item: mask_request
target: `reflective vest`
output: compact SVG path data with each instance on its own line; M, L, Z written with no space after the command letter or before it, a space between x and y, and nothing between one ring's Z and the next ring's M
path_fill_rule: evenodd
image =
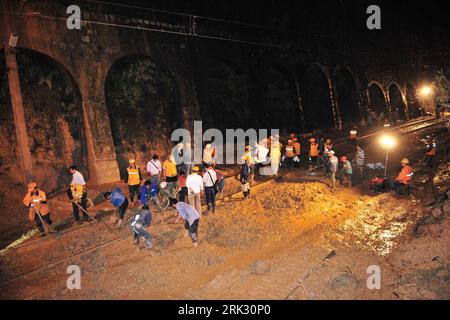
M294 148L293 144L292 146L287 145L285 149L285 155L286 157L293 158L294 156Z
M140 185L140 181L139 168L137 167L135 168L129 167L127 168L128 178L128 185L134 186L136 185Z
M41 203L47 201L46 196L46 195L43 191L39 190L38 189L38 194L34 194L27 193L23 199L23 203L25 206L30 208L29 213L29 220L34 222L35 218L35 214L36 214L38 210L42 217L50 213L50 211L49 207L47 203Z
M401 171L396 179L398 181L404 184L410 184L412 180L413 172L412 167L407 165L401 169Z
M318 144L310 144L310 151L309 156L312 157L317 157L319 155L318 148Z
M70 187L72 194L73 199L75 202L79 202L83 196L86 191L85 190L85 186L83 185L71 185Z
M294 144L295 154L296 156L300 156L301 150L301 144L299 142L295 142Z

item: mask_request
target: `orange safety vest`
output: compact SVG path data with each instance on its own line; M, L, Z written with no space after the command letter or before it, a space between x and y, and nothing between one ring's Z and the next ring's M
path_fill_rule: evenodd
M140 180L139 169L138 167L132 168L133 167L129 167L127 168L128 178L128 185L132 186L139 185L140 185Z
M396 180L404 184L410 184L412 180L413 172L412 167L408 165L405 165L401 170Z
M293 158L294 156L294 147L292 144L291 146L287 145L285 148L285 156L289 158Z
M295 142L294 145L295 150L295 154L296 156L300 156L301 150L301 144L299 142Z
M42 217L50 213L50 209L47 203L41 203L47 201L46 196L46 195L43 191L39 190L38 189L38 194L31 194L28 192L25 196L23 200L23 203L25 206L30 208L29 212L29 216L28 216L30 221L34 221L35 219L35 214L38 210Z
M314 144L310 144L310 149L309 156L312 157L317 157L319 155L318 148L318 144L316 143Z

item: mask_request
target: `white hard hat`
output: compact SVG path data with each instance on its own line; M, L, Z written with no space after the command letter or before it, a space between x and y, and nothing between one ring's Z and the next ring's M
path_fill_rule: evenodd
M165 188L167 186L167 182L161 182L160 185L161 188Z
M329 149L328 154L330 154L334 155L335 153L335 151L334 150L330 150Z

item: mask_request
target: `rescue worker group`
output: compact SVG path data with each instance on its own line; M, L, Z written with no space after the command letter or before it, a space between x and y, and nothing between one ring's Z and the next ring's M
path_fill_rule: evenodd
M135 243L139 248L141 238L145 247L150 250L154 244L148 229L152 220L151 210L164 214L168 207L175 208L177 217L175 223L182 219L186 232L185 236L190 236L194 247L198 247L198 233L199 221L205 216L216 213L216 199L220 198L225 186L225 176L215 165L216 148L210 143L206 144L203 153L202 164L193 164L190 149L179 143L163 163L155 153L146 165L147 178L144 182L144 175L134 159L130 159L126 172L125 181L128 185L128 198L119 187L104 193L104 198L110 201L118 216L116 228L120 230L128 223ZM238 176L241 186L244 200L251 198L251 182L258 176L267 175L277 176L280 167L287 170L293 170L302 168L300 159L304 156L308 166L307 172L322 170L328 179L330 188L335 189L337 177L341 185L352 187L352 181L363 182L365 167L365 152L358 142L356 128L350 132L350 141L354 149L354 158L352 162L346 155L342 155L339 162L333 141L319 136L310 138L308 151L302 154L300 142L296 134L291 134L285 147L279 141L279 136L266 138L255 144L254 149L247 145L241 158L243 163ZM35 222L42 235L56 231L52 223L50 210L45 193L39 187L35 181L28 184L28 191L22 202L29 209L29 221ZM84 177L75 166L70 166L69 171L72 176L70 186L67 190L67 196L72 205L73 218L76 223L81 224L85 221L96 221L88 212L88 194ZM382 192L392 190L400 194L409 195L413 172L408 159L401 159L401 171L395 179L379 176L372 179L370 185L373 191ZM425 164L432 168L437 149L435 141L427 136L427 142ZM130 219L125 222L125 214L129 204L136 209ZM207 210L202 212L201 202L203 196L206 200Z

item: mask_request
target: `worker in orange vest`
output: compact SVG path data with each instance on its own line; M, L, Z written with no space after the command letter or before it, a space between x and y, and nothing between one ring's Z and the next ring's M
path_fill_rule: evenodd
M294 137L293 140L294 149L294 153L295 155L293 160L294 162L294 167L299 168L300 166L300 162L301 146L300 142L299 142L297 137Z
M135 205L134 200L136 194L136 200L137 198L136 204L138 203L140 191L140 186L142 179L142 177L140 169L136 164L135 160L134 159L130 159L129 161L129 165L126 172L127 172L126 179L125 179L128 185L129 193L131 204L133 206Z
M426 146L426 151L425 164L431 169L433 168L434 164L434 157L436 156L437 150L437 146L435 141L430 138L432 137L428 137L428 142Z
M402 191L406 189L409 190L409 186L411 185L413 174L413 170L408 159L406 158L405 158L401 160L401 170L399 174L394 181L390 181L391 188L397 192L398 193L402 193Z
M309 170L312 170L317 164L317 160L319 155L319 151L318 147L319 147L318 143L317 143L315 138L310 138L312 139L309 139L310 144L309 157Z
M295 154L293 140L288 140L288 142L286 146L285 147L285 152L284 163L286 168L292 168L293 164L293 161Z
M40 232L43 233L45 232L43 223L48 224L50 231L55 230L51 227L52 221L50 215L50 210L49 206L47 202L46 195L42 190L40 190L35 182L33 182L28 185L28 191L23 200L24 205L29 208L29 212L28 217L31 222L35 222Z

